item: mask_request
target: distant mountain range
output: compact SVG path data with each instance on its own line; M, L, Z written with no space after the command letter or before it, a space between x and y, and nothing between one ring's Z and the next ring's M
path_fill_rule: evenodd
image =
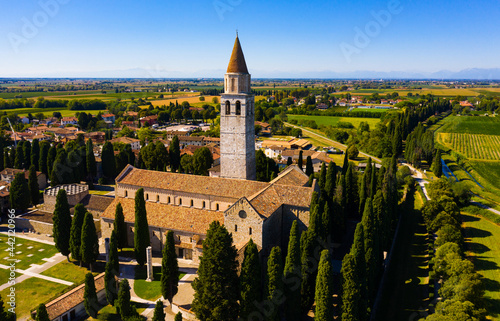
M500 80L500 68L483 69L477 68L471 68L456 72L444 70L436 72L416 72L394 71L387 72L375 71L363 71L343 72L325 71L315 72L273 71L249 70L253 78L269 78L288 79L293 78L318 79L410 79L463 80ZM41 75L37 77L62 78L222 78L226 70L202 70L195 72L170 71L140 68L124 70L114 70L90 72L75 72L53 73Z

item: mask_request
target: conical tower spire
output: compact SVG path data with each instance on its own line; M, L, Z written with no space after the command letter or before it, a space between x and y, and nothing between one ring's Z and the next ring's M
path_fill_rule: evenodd
M244 56L239 39L238 35L237 35L228 67L227 72L228 73L243 73L248 74L248 71Z

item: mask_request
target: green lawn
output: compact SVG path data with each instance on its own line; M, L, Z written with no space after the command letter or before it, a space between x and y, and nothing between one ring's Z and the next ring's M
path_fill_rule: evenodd
M388 275L387 282L382 291L382 295L377 315L375 316L375 320L417 320L424 315L427 308L428 300L428 277L427 234L425 226L422 221L419 209L423 206L423 201L419 193L413 192L408 194L406 204L401 208L400 229L396 239L391 263L387 271Z
M30 311L35 309L41 303L43 303L63 292L68 287L65 285L33 277L15 285L16 303L16 308L17 320L30 316ZM9 289L8 288L0 292L0 294L4 300L9 293Z
M137 266L135 271L136 271L134 283L134 292L141 298L146 300L155 301L161 297L161 266L153 266L153 273L154 281L150 282L146 282L147 275L146 268L141 268ZM187 274L183 273L180 273L179 278L180 279Z
M25 269L29 268L31 264L44 264L43 258L49 258L59 252L57 250L54 246L41 243L35 241L27 240L20 238L16 238L16 251L13 258L21 261L16 263L16 269ZM8 261L4 258L10 258L10 252L4 251L10 247L7 244L8 238L5 234L0 234L0 263L6 265Z
M494 320L500 320L500 226L491 222L484 218L467 213L462 213L462 217L465 231L466 239L467 255L473 262L477 272L483 276L482 283L485 290L486 309L489 315L489 319Z
M496 135L500 135L500 117L469 116L449 116L443 120L443 126L437 131L445 133L460 133L473 134Z
M350 117L324 116L320 116L298 115L288 115L288 121L295 119L299 120L300 119L310 120L314 120L318 126L323 125L327 126L331 125L335 126L340 121L344 122L348 122L352 124L355 128L359 127L360 122L367 122L372 130L375 126L380 120L379 118L372 118Z
M90 270L84 267L80 267L76 261L69 262L65 261L60 263L41 273L43 275L49 276L67 281L72 282L77 285L84 283L85 279L85 276ZM94 276L95 276L99 273L93 272Z

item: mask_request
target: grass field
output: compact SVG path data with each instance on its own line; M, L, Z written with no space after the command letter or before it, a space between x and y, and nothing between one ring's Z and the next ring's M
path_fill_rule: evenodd
M428 279L427 232L425 226L422 221L419 209L423 206L423 200L420 194L415 191L407 195L407 200L401 211L399 232L396 239L394 240L395 244L392 255L392 260L387 271L388 275L387 281L383 290L379 308L374 320L417 320L421 317L425 317L426 308L428 303Z
M15 285L16 301L16 312L17 320L22 320L22 319L30 316L30 311L35 309L40 303L43 303L57 295L59 293L61 293L68 287L65 285L33 277ZM8 288L0 292L0 294L4 300L10 292L9 288Z
M465 134L488 135L500 135L500 117L471 116L450 116L442 120L443 124L437 132L444 133L461 133Z
M330 125L334 126L340 122L348 122L352 124L356 128L358 128L361 122L366 122L369 124L370 128L374 128L376 124L381 120L377 118L346 117L328 116L321 116L299 115L288 115L288 121L295 119L298 120L302 119L307 120L314 120L318 126L323 125L327 126Z
M69 262L65 261L56 265L41 273L43 275L53 277L67 281L72 282L77 285L84 283L85 279L85 276L90 270L84 267L80 267L76 261ZM94 272L93 274L95 277L98 273Z
M487 306L488 319L493 320L500 320L500 226L493 223L484 218L478 217L468 213L463 213L462 217L465 230L466 240L467 256L473 261L476 271L483 276L482 283L485 290L485 298Z
M14 258L20 261L16 263L16 268L23 270L29 268L31 264L42 264L46 262L41 260L44 258L50 258L58 252L54 246L41 243L20 238L16 238L16 245L15 254ZM0 262L6 265L6 258L10 257L8 251L5 251L10 247L7 245L8 237L2 233L0 236Z
M469 159L494 160L500 160L500 136L496 135L481 135L457 133L436 133L436 140L443 145L460 153Z
M86 318L85 320L94 321L94 320L109 321L120 321L122 320L120 315L116 313L116 309L114 306L108 305L104 307L98 312L97 318L95 319L91 317ZM140 303L132 301L131 300L132 306L133 304L136 308L137 313L141 314L146 308L147 304Z
M161 281L160 283L162 273L161 272L161 266L153 266L153 273L154 281L148 282L144 281L147 277L147 273L145 268L141 268L137 266L135 272L134 288L134 292L141 298L147 300L154 301L161 297ZM184 273L180 273L179 278L180 279L186 274Z

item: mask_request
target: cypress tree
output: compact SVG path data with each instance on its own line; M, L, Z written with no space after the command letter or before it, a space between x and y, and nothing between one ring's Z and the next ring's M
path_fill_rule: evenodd
M131 299L130 292L130 288L129 283L127 279L123 279L120 283L119 286L118 297L116 301L115 300L116 305L115 306L118 314L120 314L121 318L124 319L132 314L132 309L130 299Z
M11 184L9 198L10 202L10 206L15 209L20 210L23 214L27 210L30 204L30 190L25 178L25 173L21 172L15 175L14 179Z
M96 260L99 254L99 248L97 234L92 214L86 211L82 228L81 245L80 250L81 260L85 263L90 265L90 270L92 271L93 264Z
M369 197L373 199L377 191L377 186L378 188L377 181L376 168L375 164L374 164L370 181L370 193Z
M181 312L178 312L175 316L174 321L181 321L183 320Z
M173 301L173 297L177 294L178 290L179 271L176 253L175 252L174 231L168 231L166 237L166 241L165 245L163 249L162 263L161 272L162 270L161 283L161 291L164 298L168 300L172 305Z
M46 307L44 304L40 304L37 309L35 321L50 321L50 319L47 312Z
M89 139L86 143L86 163L88 179L89 182L93 182L94 179L97 173L97 170L95 157L93 149L93 144L91 139Z
M302 170L303 170L303 152L301 149L299 153L298 163L297 163L299 168Z
M119 262L117 244L116 232L113 230L111 234L110 242L109 257L109 263L115 275L119 275Z
M364 207L365 209L366 195L366 181L365 177L366 175L366 171L361 180L361 183L359 191L359 207L358 211L359 213L363 213Z
M346 175L348 167L349 167L349 161L347 156L347 152L346 150L343 162L342 171L342 175Z
M108 141L103 145L101 158L102 160L102 166L103 176L109 180L114 180L116 173L116 166L114 153L112 143Z
M122 207L121 203L116 204L115 215L115 219L113 224L114 226L113 228L116 233L117 247L121 250L122 248L127 246L127 231L126 224L124 220L123 208Z
M72 176L72 172L69 168L67 162L67 155L65 150L61 148L57 151L57 155L52 167L51 185L54 186L61 184L68 183L73 180Z
M38 205L39 201L39 197L40 193L39 188L38 181L34 165L31 165L29 171L29 177L28 182L30 193L31 204L34 206Z
M74 215L71 223L70 236L70 250L72 259L79 261L81 267L81 257L80 252L81 242L82 228L86 210L82 203L78 203L74 208Z
M272 321L276 320L276 321L280 320L281 304L283 293L283 272L281 250L278 246L272 248L267 264L267 270L266 289L267 299L271 304L272 306L269 317L266 319Z
M262 298L261 293L262 293L261 284L262 279L261 274L261 268L259 260L259 256L257 247L251 238L245 249L243 262L242 264L240 278L241 297L240 304L240 319L246 320L252 312L257 311L257 307L255 303L261 302Z
M39 163L39 171L43 173L48 177L48 166L47 168L48 155L50 147L50 143L43 141L40 145L40 151L38 165Z
M329 199L332 199L334 195L336 188L336 177L337 173L335 161L334 163L333 161L329 163L328 169L326 175L325 191Z
M180 164L180 146L178 138L176 134L172 139L171 143L169 146L169 155L171 167L172 172L176 172L179 168Z
M100 308L97 296L94 278L92 273L87 273L85 277L84 301L85 310L90 317L96 318Z
M357 217L358 213L358 203L359 199L358 192L358 185L357 174L354 170L354 163L350 162L347 170L345 180L346 178L346 210L349 215Z
M40 171L39 163L40 153L40 147L38 139L34 139L31 148L31 165L34 165L36 171Z
M329 244L329 240L331 240L332 222L332 210L330 206L330 202L325 202L325 203L321 218L321 237L325 243L325 244Z
M3 146L0 150L0 171L2 171L6 168L5 165L5 151Z
M403 148L402 139L402 133L401 124L399 121L396 127L395 132L393 136L392 145L392 151L394 155L399 156L402 152Z
M159 299L156 303L154 311L154 313L152 321L165 321L165 318L166 316L164 312L164 306L162 301L160 300Z
M135 198L135 205L134 244L135 255L137 263L142 267L146 262L146 249L150 244L149 228L147 218L146 206L144 196L144 189L140 188L136 193Z
M441 150L437 148L434 159L432 163L432 169L431 169L436 177L440 178L442 175L442 165Z
M366 203L362 219L362 222L364 234L364 242L365 256L366 268L367 290L367 295L369 302L370 307L371 305L371 300L374 298L377 281L378 269L378 263L376 259L376 254L378 250L378 243L376 239L379 235L376 228L375 219L373 213L372 204L372 200L368 199Z
M58 250L62 255L67 256L69 263L70 245L70 234L72 221L70 213L70 210L67 198L67 194L65 190L61 188L58 192L56 197L56 201L55 208L53 214L53 234L55 245Z
M358 282L359 282L356 270L356 260L353 254L349 253L344 256L342 263L341 276L342 291L341 320L346 321L358 321L362 320L361 313L361 294Z
M326 164L324 163L322 163L319 175L319 179L318 183L321 191L321 193L325 193L326 177Z
M24 169L29 169L29 168L31 165L31 143L28 141L24 141L23 145L24 163Z
M355 272L356 273L357 285L358 285L361 297L360 303L360 312L361 320L365 320L367 315L367 299L366 262L365 258L364 237L364 231L362 223L358 223L355 230L354 239L351 251L356 261Z
M289 166L293 164L293 161L291 157L288 157L287 160L287 166Z
M300 320L301 310L301 299L300 295L301 275L301 256L300 249L299 230L297 220L294 220L291 227L286 260L283 275L284 273L285 303L285 309L286 319L289 321L296 321Z
M25 161L24 157L23 144L20 142L17 146L15 153L14 168L17 169L24 169L24 165Z
M306 161L306 170L305 172L307 176L313 175L314 174L314 170L312 162L311 156L307 156Z
M302 277L301 282L301 309L304 314L308 312L314 301L314 291L317 269L311 267L315 266L315 262L311 262L315 256L314 252L318 246L318 241L319 237L317 233L318 227L317 228L319 209L320 204L310 205L311 210L308 230L302 233L300 241L301 255L301 273Z
M3 163L4 169L7 168L12 168L12 163L10 161L9 155L8 151L4 150L3 157Z
M52 178L52 173L53 165L55 161L57 154L57 149L55 146L51 146L48 151L46 164L47 164L48 177Z
M195 291L192 309L195 313L197 318L204 321L228 320L226 321L236 320L238 315L238 305L239 295L237 270L238 264L236 260L237 254L236 248L232 244L233 241L232 236L217 220L210 224L206 238L203 243L203 254L198 271L198 276L194 281L192 286Z
M330 260L330 254L328 250L323 250L321 254L321 258L319 263L317 281L316 280L315 297L316 307L314 317L314 321L329 321L333 320L333 273L332 266Z
M112 270L111 264L108 262L105 267L105 274L104 278L105 284L106 297L107 301L110 305L114 306L116 302L118 290L117 288L117 284L115 276L115 274Z
M16 153L16 148L12 146L11 145L9 156L9 162L13 167L15 163Z

